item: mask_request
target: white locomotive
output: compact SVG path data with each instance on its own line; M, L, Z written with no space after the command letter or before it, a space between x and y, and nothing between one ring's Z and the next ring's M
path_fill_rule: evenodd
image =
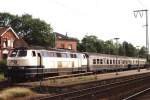
M5 74L6 77L12 77L10 78L21 77L27 78L30 77L34 77L38 75L46 75L44 76L51 75L56 75L70 73L85 72L90 71L94 72L107 70L126 69L136 67L134 68L138 67L137 65L143 66L146 62L146 59L129 57L120 56L103 54L93 53L81 53L66 51L55 50L35 49L19 48L17 48L10 52L8 59L7 57L7 65L8 69L6 73Z

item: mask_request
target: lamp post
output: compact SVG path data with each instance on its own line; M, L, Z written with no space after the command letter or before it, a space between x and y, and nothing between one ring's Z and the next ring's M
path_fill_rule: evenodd
M114 38L115 41L116 39L116 75L118 75L117 69L118 61L117 62L118 56L118 40L121 38Z
M139 46L136 46L137 50L138 62L138 72L140 72L140 68L139 61Z

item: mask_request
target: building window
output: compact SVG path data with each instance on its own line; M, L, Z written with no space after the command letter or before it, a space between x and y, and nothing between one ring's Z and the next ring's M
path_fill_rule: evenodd
M5 49L8 45L7 40L7 38L3 38L3 46Z
M69 44L68 47L68 49L72 49L72 44Z

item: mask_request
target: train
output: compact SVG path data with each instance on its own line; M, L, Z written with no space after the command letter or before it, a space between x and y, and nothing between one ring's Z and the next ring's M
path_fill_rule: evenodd
M70 74L75 73L94 72L112 71L121 70L131 69L139 67L144 67L144 66L146 63L146 59L142 58L138 58L122 56L105 54L96 53L82 52L74 52L67 50L46 49L41 49L27 48L21 47L23 48L16 48L9 53L7 60L7 70L5 73L5 77L10 78L28 78L40 76L45 76L43 77L58 75Z

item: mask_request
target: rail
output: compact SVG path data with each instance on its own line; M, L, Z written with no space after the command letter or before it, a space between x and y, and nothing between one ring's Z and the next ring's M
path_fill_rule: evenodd
M148 89L145 89L141 91L127 97L122 100L130 100L146 92L150 90L150 88L146 88Z
M99 86L99 85L94 86L89 88L90 87L82 89L70 92L63 93L52 96L47 97L39 98L39 100L50 100L48 99L53 100L63 100L67 98L67 100L75 100L81 98L85 96L92 95L99 93L102 93L108 90L117 88L118 87L122 87L126 85L128 85L136 81L136 82L143 81L145 79L149 78L149 75L145 75L147 76L140 76L133 78L133 77L130 79L124 80L120 80L122 81L107 84Z

